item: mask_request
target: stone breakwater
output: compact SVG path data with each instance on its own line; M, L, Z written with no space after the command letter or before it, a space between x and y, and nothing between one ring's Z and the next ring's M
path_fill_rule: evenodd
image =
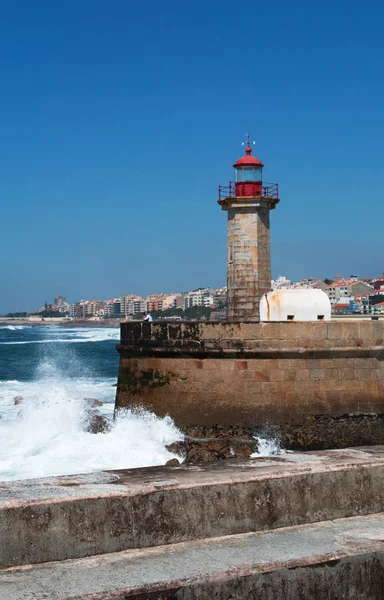
M363 448L309 453L290 453L287 457L256 459L236 459L199 466L153 467L3 483L0 489L0 586L8 600L96 600L129 599L198 600L202 598L284 600L353 600L382 600L384 587L384 447Z
M202 323L180 322L145 323L133 322L121 324L120 365L115 408L142 406L162 416L168 413L190 438L218 438L220 442L227 440L223 455L247 455L252 449L249 444L254 435L270 433L278 437L284 447L296 449L319 449L384 443L384 325L383 321L247 323ZM235 445L238 438L246 440L245 444ZM215 458L217 447L210 455Z

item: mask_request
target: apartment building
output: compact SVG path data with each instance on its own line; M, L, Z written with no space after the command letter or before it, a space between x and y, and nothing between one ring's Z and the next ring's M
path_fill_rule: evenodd
M213 295L213 306L215 310L219 310L225 308L227 305L227 294L219 293Z
M81 303L74 303L70 304L70 309L69 311L70 317L77 318L83 316L82 307L80 304Z
M209 307L213 306L213 296L211 291L208 287L204 289L200 289L189 293L184 296L184 305L185 309L190 308L196 306Z
M119 299L109 300L105 302L104 309L104 316L111 317L115 317L121 315L121 304L120 297Z
M348 297L354 297L358 295L368 295L374 293L374 287L362 281L360 281L355 278L351 278L349 279L341 279L337 280L325 288L325 291L329 297L332 306L337 303L342 299Z
M147 310L147 301L140 297L135 297L126 299L124 310L124 314L127 316L131 316L138 313L141 313Z
M168 294L163 297L162 304L162 310L165 310L171 308L175 308L175 306L176 298L179 297L175 294Z
M158 299L148 300L146 303L146 308L147 312L156 311L162 311L163 309L163 300L164 299L160 298Z

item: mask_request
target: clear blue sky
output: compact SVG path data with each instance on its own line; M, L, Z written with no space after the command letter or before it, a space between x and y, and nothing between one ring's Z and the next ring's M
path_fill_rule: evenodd
M265 162L264 179L280 183L281 202L271 216L272 272L295 279L304 276L332 276L336 273L373 276L384 270L383 247L384 7L378 0L362 3L355 0L230 2L226 0L163 1L109 0L68 0L64 2L17 0L1 4L0 13L0 199L0 312L34 309L61 292L71 301L112 297L133 292L141 293L224 285L226 274L226 215L216 204L217 185L232 179L232 164L243 152L240 142L249 129L257 142L255 154Z

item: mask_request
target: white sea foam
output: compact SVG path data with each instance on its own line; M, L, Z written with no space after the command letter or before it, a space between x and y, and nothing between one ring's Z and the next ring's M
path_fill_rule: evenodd
M251 458L265 457L276 456L282 456L286 454L285 450L282 449L279 443L275 438L271 437L263 437L255 437L258 443L258 450L251 455Z
M112 379L101 380L87 379L63 379L52 364L46 363L40 369L41 378L32 382L7 381L0 383L0 438L1 442L0 465L0 480L7 480L91 472L96 470L125 468L163 464L174 455L166 450L166 445L183 438L169 417L160 419L151 413L126 411L118 416L109 432L96 434L84 432L87 404L84 397L95 397L104 402L100 412L112 419L115 391ZM25 399L18 405L13 404L15 396L21 396Z
M100 379L88 377L70 379L59 376L56 381L51 374L47 373L48 369L44 369L45 364L40 370L41 378L33 381L19 381L15 380L5 381L0 381L0 426L3 421L14 420L17 408L14 404L15 397L22 397L27 403L38 403L40 399L47 400L57 393L57 388L64 387L66 396L76 402L80 402L85 398L95 398L104 403L101 409L102 414L110 414L113 410L116 391L114 385L116 382L116 378L110 378Z
M73 340L80 340L97 342L111 339L114 340L119 340L120 336L120 327L112 328L107 327L101 328L94 328L69 328L65 329L65 333L70 336L73 336ZM63 328L57 328L56 331L63 331Z
M10 325L6 325L4 326L0 326L0 331L1 329L6 330L8 330L15 331L24 329L29 326L23 326L19 325L19 326Z
M120 339L120 330L117 328L97 328L93 329L89 328L80 328L64 329L57 327L49 327L47 326L44 332L47 336L45 339L31 340L21 340L0 342L0 345L15 345L36 344L59 343L74 343L97 342ZM55 337L59 335L63 336L64 333L66 337ZM7 326L6 328L14 327L12 326Z

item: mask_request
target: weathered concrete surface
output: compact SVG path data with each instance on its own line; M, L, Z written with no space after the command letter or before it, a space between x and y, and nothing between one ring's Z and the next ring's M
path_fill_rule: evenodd
M284 457L243 460L235 459L197 467L188 466L135 469L86 475L0 483L0 563L2 567L82 557L134 548L139 548L276 528L384 511L384 447L367 449L328 451L303 454L290 453Z
M215 598L219 600L300 600L384 600L384 514L338 520L260 533L253 533L184 543L143 550L135 550L66 562L9 569L0 572L0 587L6 600L126 600L130 598L138 600L200 600L204 598Z
M210 437L220 429L230 437L236 437L236 428L248 429L250 435L269 427L276 428L285 447L296 449L317 449L384 443L384 321L338 322L314 322L254 323L146 323L134 322L121 324L120 365L116 401L116 408L142 406L160 415L169 414L186 433L198 437Z

